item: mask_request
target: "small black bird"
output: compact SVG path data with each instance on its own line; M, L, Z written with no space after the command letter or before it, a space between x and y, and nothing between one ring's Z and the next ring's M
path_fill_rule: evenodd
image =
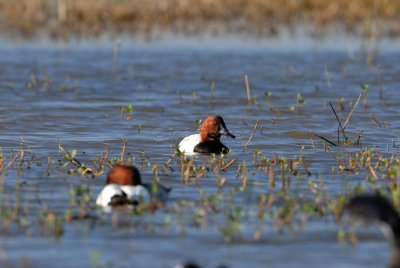
M351 198L345 208L352 216L358 217L368 221L378 221L388 227L389 232L384 232L387 237L392 241L393 245L393 251L390 262L389 267L392 268L400 268L400 216L398 212L390 201L382 196L370 194L361 195Z

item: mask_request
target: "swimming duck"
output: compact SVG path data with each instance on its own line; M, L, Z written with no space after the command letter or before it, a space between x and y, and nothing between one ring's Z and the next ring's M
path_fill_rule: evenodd
M96 204L103 207L112 207L122 205L132 205L136 206L140 204L149 204L153 198L162 202L166 201L167 196L171 189L158 184L155 192L152 185L142 183L141 176L139 170L133 166L119 165L112 168L109 172L106 181L106 185L97 197Z
M179 147L180 151L186 154L196 153L213 154L228 153L230 149L220 142L221 135L225 135L235 139L235 136L229 132L222 117L218 115L209 115L206 119L202 125L200 129L199 134L194 134L186 137L180 142Z
M383 229L385 235L390 239L394 246L389 266L391 268L400 268L400 216L399 214L390 201L383 197L378 195L360 195L350 199L348 203L345 208L349 213L353 216L359 217L369 221L373 220L378 221L382 223L384 228Z
M185 263L179 264L174 267L175 268L200 268L200 266L193 262L187 262ZM226 268L228 267L224 265L220 265L215 268Z

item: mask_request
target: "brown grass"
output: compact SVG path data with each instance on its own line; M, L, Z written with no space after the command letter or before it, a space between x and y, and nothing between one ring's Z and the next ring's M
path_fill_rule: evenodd
M333 25L343 26L347 31L368 35L378 33L396 37L400 32L400 0L225 0L84 0L0 0L0 34L7 35L21 35L25 37L35 37L45 34L55 38L67 38L72 35L82 37L94 37L104 33L135 33L148 34L156 30L188 33L193 34L204 31L209 31L217 33L224 32L252 33L261 35L278 33L282 26L294 28L299 24L311 25L316 33L321 33Z

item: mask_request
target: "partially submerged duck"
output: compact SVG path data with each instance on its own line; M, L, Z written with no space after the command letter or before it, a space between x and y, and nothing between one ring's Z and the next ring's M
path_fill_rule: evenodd
M229 152L229 148L222 144L220 140L221 136L224 135L234 138L236 137L233 134L229 132L222 117L218 115L209 115L206 119L202 125L200 129L199 134L194 134L186 137L180 142L179 147L180 151L186 154L196 153L213 154L225 154Z
M99 194L96 201L96 205L104 207L111 207L123 205L131 205L136 206L140 204L149 204L153 200L158 200L162 202L165 202L171 189L158 184L156 189L152 184L142 183L140 172L137 168L133 166L120 165L112 168L109 172L106 181L106 185Z
M350 214L355 217L361 218L368 221L379 221L382 225L385 236L389 238L393 245L393 251L390 262L389 267L392 268L400 268L400 216L398 212L395 208L390 201L383 197L378 195L368 195L361 195L351 198L345 208Z
M199 268L201 267L197 264L193 262L188 262L180 264L179 264L174 267L175 268ZM215 268L226 268L228 267L224 265L220 265Z

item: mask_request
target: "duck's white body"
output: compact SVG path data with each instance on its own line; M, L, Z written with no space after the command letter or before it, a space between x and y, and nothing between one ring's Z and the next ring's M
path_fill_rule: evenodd
M96 201L96 205L104 207L108 207L111 201L112 197L126 194L127 198L131 201L136 201L142 204L147 204L151 202L150 194L144 186L140 185L134 186L129 185L107 184L102 190L98 196Z
M179 144L179 149L182 153L187 154L194 154L194 147L198 144L200 143L200 135L198 134L194 134L184 138Z

